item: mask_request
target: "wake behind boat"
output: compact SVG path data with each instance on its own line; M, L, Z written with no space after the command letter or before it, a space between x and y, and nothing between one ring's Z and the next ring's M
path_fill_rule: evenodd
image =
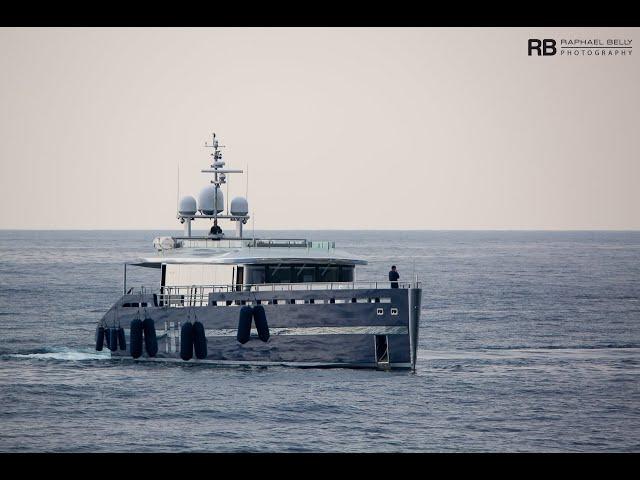
M300 239L245 238L243 228L249 219L247 198L235 197L225 214L222 186L227 182L226 176L244 171L225 168L218 139L212 134L212 164L201 172L214 176L210 184L203 188L197 199L188 195L180 200L177 217L184 226L184 236L154 238L156 255L125 263L123 294L99 321L96 332L96 350L109 349L112 356L157 361L191 361L221 364L262 365L281 364L300 367L415 368L422 289L419 283L357 280L356 267L368 262L335 248L335 242ZM159 287L127 288L127 266L158 269ZM190 226L195 219L214 223L207 236L194 236ZM235 234L229 238L218 224L222 220L235 223Z

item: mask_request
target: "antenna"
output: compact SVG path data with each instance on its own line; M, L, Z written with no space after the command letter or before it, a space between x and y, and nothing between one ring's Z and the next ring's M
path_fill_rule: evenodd
M248 197L249 179L249 166L247 162L247 167L246 184L246 189L245 198L247 201L248 204Z
M252 221L253 239L253 243L255 247L255 212L256 211L252 210L251 219L252 217Z
M414 280L417 284L417 275L415 271L415 256L412 260L412 263L413 273ZM417 288L417 287L418 286L414 287Z
M185 210L181 212L182 204L180 197L181 186L179 177L180 173L180 159L177 163L177 217L181 223L189 222L188 229L192 220L201 219L213 219L213 227L208 235L218 239L225 235L218 225L218 220L229 220L233 222L243 222L236 226L241 235L242 225L248 222L249 216L246 211L238 211L236 215L231 214L230 209L233 203L230 196L229 174L243 173L243 170L226 168L223 159L221 149L226 146L219 143L219 139L215 133L211 133L211 142L205 141L204 147L212 149L210 155L210 167L199 170L203 173L213 174L210 185L202 189L197 201L192 197L185 197ZM222 185L226 183L227 199L220 204L219 196L223 196ZM244 209L246 209L246 202L239 202L245 204ZM201 207L206 204L206 208ZM226 213L222 212L226 209Z

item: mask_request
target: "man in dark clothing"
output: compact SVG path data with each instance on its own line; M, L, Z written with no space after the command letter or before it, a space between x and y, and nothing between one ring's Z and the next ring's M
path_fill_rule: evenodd
M389 279L391 282L391 288L398 288L398 284L397 280L399 279L399 274L396 269L396 265L392 265L390 273L389 271Z

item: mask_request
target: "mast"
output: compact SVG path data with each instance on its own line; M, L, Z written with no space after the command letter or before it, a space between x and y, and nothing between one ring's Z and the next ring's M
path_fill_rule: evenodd
M218 210L217 206L219 185L224 182L224 174L220 175L223 178L219 178L219 175L218 171L220 167L224 166L224 162L222 162L222 154L219 149L225 147L220 145L219 144L215 132L212 135L212 144L210 147L214 148L214 152L210 154L213 158L211 166L214 173L214 179L210 181L214 186L214 198L213 196L214 204L213 212L214 218L214 233L215 231L217 234L218 226L217 214ZM207 143L205 143L205 147L208 147ZM205 170L201 171L205 173Z
M213 148L213 152L210 154L212 158L209 168L202 169L200 173L213 173L213 179L209 181L213 186L213 209L210 213L208 204L204 206L200 203L196 208L196 203L194 197L184 197L180 202L180 206L184 200L186 205L192 205L192 208L179 206L177 218L183 223L188 222L185 226L185 233L191 238L191 221L197 219L213 219L213 226L208 236L218 240L224 236L221 229L218 224L219 219L226 219L244 224L249 218L246 199L241 198L232 200L230 210L227 198L227 213L218 214L218 210L224 211L225 207L224 200L219 209L219 194L222 194L221 185L227 184L227 196L228 190L227 175L233 173L243 173L243 170L231 169L224 169L225 163L222 159L222 153L220 149L226 146L220 145L219 140L213 132L211 145L205 142L204 148ZM234 207L234 203L237 199L241 201L236 205L245 206L242 208ZM242 237L242 230L241 226L236 230L240 232L239 236Z

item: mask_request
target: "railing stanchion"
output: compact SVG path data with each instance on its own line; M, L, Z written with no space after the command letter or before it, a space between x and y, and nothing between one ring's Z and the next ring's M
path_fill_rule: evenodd
M233 283L224 285L204 285L164 286L160 289L159 298L163 306L202 306L209 305L209 294L235 292L239 287ZM353 281L343 282L305 282L295 283L291 282L281 283L246 284L238 291L251 292L274 292L279 291L292 292L296 290L302 290L311 291L315 290L358 289L372 289L389 288L388 283L379 281ZM420 288L420 281L413 282L398 282L399 288L409 289L414 288ZM154 292L143 285L138 288L141 295L145 295L147 291Z

